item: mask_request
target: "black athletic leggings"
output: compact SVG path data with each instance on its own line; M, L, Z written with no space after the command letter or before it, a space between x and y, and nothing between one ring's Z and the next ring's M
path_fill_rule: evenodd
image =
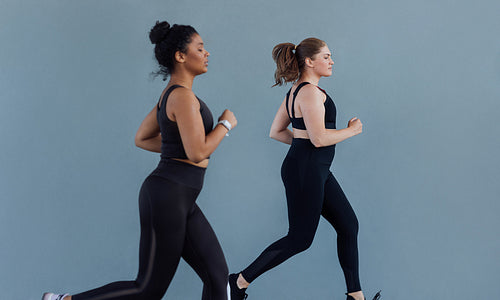
M344 273L348 292L360 291L358 253L357 243L358 221L352 208L337 181L329 170L330 165L333 159L335 146L315 148L308 139L293 139L290 149L282 165L281 173L286 191L288 209L289 229L288 234L265 249L259 257L242 272L242 276L249 282L251 282L266 271L280 264L292 256L309 248L313 240L321 215L334 227L337 233L337 250L340 263Z
M158 167L144 182L140 191L139 201L141 232L139 258L139 271L135 281L126 281L116 282L73 296L73 300L89 299L94 300L109 300L114 299L129 300L160 300L166 291L173 277L181 257L194 269L204 283L202 300L227 300L227 284L228 270L222 250L214 232L195 201L202 187L205 169L174 160L161 160Z

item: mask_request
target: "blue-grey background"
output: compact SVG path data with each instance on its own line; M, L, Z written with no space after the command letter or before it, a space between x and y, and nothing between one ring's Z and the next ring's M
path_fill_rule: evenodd
M216 118L227 107L235 112L240 124L213 154L199 203L219 237L231 271L240 271L269 244L287 233L286 205L279 171L287 146L267 138L269 127L288 87L271 88L273 77L272 47L281 42L298 42L313 35L326 41L333 52L335 67L333 76L319 82L332 96L339 110L338 123L344 126L352 115L364 121L364 133L340 144L332 168L357 212L361 227L359 236L361 279L367 297L382 288L384 299L471 299L500 297L499 182L500 42L500 3L496 0L430 0L332 1L328 0L244 1L211 0L155 1L0 0L0 294L2 299L39 299L43 291L76 293L117 280L136 278L139 233L137 197L141 182L155 166L160 156L136 148L132 140L140 123L156 102L166 82L149 77L157 68L147 33L157 19L195 26L211 52L209 71L195 80L194 91L210 105ZM322 220L312 247L259 278L248 291L252 299L344 299L345 285L336 254L335 231ZM164 299L200 299L202 285L195 273L183 261Z

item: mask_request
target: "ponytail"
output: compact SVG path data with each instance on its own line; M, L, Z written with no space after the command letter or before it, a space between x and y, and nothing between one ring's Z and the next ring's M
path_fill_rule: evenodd
M272 54L273 59L276 63L277 67L274 76L275 80L275 84L273 86L279 85L280 86L288 82L296 81L299 77L299 68L297 59L295 53L296 46L291 43L281 43L274 47Z

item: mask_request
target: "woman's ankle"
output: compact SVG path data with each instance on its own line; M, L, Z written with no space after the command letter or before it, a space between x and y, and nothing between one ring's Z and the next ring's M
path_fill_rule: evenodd
M242 289L246 289L249 285L251 283L248 283L242 275L240 272L237 279L237 284L238 288Z
M365 298L362 291L358 291L356 292L348 293L346 294L352 297L356 300L365 300Z

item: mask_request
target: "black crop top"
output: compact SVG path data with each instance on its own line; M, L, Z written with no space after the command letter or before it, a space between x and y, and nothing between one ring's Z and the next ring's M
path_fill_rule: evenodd
M161 159L173 158L188 159L183 145L177 123L169 119L166 112L166 105L169 95L174 89L183 86L177 85L172 85L165 93L162 98L161 103L158 103L157 118L161 134ZM200 113L202 117L206 135L213 130L213 117L211 112L205 103L197 97L197 98L200 103Z
M288 92L286 98L286 108L293 128L299 129L306 130L306 126L302 117L298 118L295 117L295 108L294 110L295 99L300 89L304 86L311 83L307 82L302 82L295 90L292 97L291 114L290 113L289 104L288 106L291 89ZM326 99L324 103L325 108L325 112L324 121L326 129L336 129L336 109L335 105L333 101L327 93L322 89L318 87L326 95Z

